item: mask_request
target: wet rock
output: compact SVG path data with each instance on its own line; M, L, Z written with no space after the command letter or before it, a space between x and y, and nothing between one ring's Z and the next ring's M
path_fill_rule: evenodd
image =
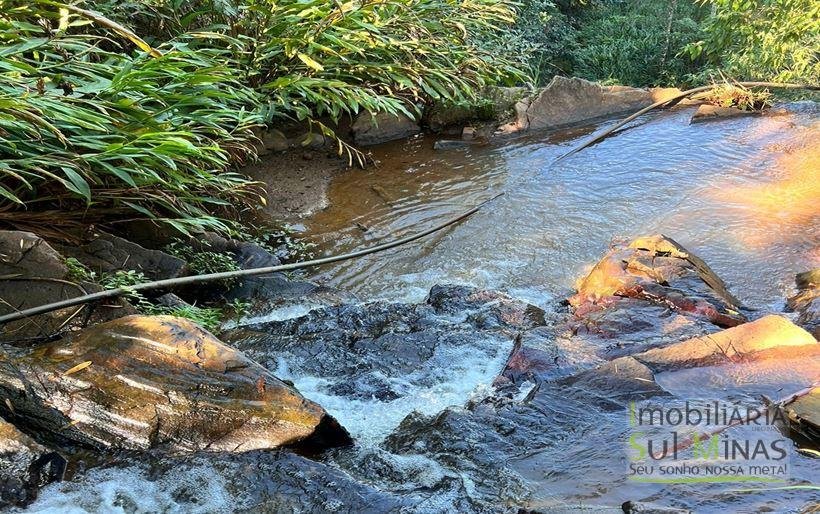
M471 361L483 360L482 365L506 356L512 341L518 332L543 322L543 312L522 302L515 301L503 294L458 286L435 286L425 303L411 304L375 302L361 305L346 305L318 308L301 317L250 325L224 334L225 339L271 369L280 369L284 363L291 374L320 378L322 394L353 399L392 401L407 394L406 381L432 388L451 378L454 373L474 371L454 368L456 358L469 354Z
M421 132L421 128L416 120L403 114L396 115L384 112L375 114L364 112L357 117L352 126L355 143L361 145L373 145L393 140L402 139Z
M0 508L8 507L14 505L21 506L29 503L35 499L39 488L54 481L61 480L65 469L66 462L63 457L39 444L6 421L0 419Z
M815 338L820 339L820 268L801 273L796 276L796 284L798 292L787 301L787 310L798 313L796 323L804 328L811 333Z
M436 140L433 146L434 150L453 150L469 148L479 143L469 140Z
M635 362L621 362L622 366L603 365L600 369L554 383L543 382L530 389L522 398L497 395L468 404L466 408L451 407L436 415L426 416L414 413L406 417L399 426L384 442L384 448L399 455L423 455L448 472L460 478L459 487L451 494L468 498L476 511L499 505L527 507L539 506L536 511L549 511L562 505L553 503L556 497L567 503L600 494L599 485L605 482L610 491L617 491L628 482L621 471L627 467L627 457L615 441L626 440L628 428L626 406L632 401L665 394L654 382L645 367ZM613 494L617 498L626 492Z
M747 111L734 107L725 107L708 104L702 104L697 109L690 119L690 123L701 123L706 121L731 118L758 114L762 111Z
M606 116L635 111L652 103L652 95L649 90L620 86L604 86L578 78L566 78L556 76L552 82L531 99L523 112L519 112L516 120L505 131L535 130L560 128Z
M158 250L147 249L137 244L116 236L104 233L98 233L94 239L78 247L67 245L58 245L60 252L65 256L75 258L99 274L119 270L131 270L144 273L146 277L155 280L174 278L184 274L186 265L185 261Z
M815 450L820 450L820 387L814 387L808 394L797 399L783 408L789 420L791 430L797 433L800 437L804 438L812 444Z
M252 451L243 453L219 453L166 456L143 455L138 458L84 472L71 481L52 486L32 508L37 511L136 512L326 513L331 512L358 513L419 512L411 508L420 503L420 498L383 492L370 485L358 482L339 469L286 451Z
M627 245L615 245L578 285L576 294L569 299L574 315L569 324L575 334L590 334L591 339L600 339L605 352L610 357L624 355L673 341L692 337L713 331L720 327L731 327L746 321L739 303L728 291L725 285L703 261L668 237L660 235L636 239Z
M317 449L349 443L349 435L320 406L308 400L241 353L223 344L210 334L187 320L168 316L130 316L90 328L66 339L3 358L0 362L0 390L16 412L37 428L77 442L110 449L134 449L167 448L175 450L241 451L290 445Z
M594 403L602 408L616 410L623 408L623 397L627 397L631 400L639 400L668 395L655 381L653 371L634 357L621 357L590 370L557 383L563 386L568 386L567 394L575 394L588 401L592 394L597 397Z
M478 101L469 103L461 103L455 104L443 102L435 102L425 114L425 122L430 129L435 132L441 132L453 127L461 127L468 123L476 121L493 122L500 122L508 120L513 114L515 104L527 95L529 89L522 87L489 87L482 92Z
M807 351L807 355L814 355L820 347L812 335L783 317L774 315L769 315L755 321L714 333L661 348L654 349L634 355L635 359L645 364L655 371L659 371L716 365L765 358L771 358L783 355L792 357Z

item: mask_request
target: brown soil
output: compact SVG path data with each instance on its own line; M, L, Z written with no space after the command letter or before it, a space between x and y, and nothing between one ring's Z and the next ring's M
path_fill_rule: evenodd
M271 153L261 157L259 161L241 170L250 177L263 183L266 190L266 206L262 211L276 221L283 222L300 220L328 207L327 191L332 179L346 168L347 162L323 150L298 149L290 151Z

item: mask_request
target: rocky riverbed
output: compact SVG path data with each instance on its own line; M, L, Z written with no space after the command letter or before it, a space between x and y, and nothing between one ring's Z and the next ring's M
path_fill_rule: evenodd
M363 268L374 282L410 280L423 294L358 298L348 291L280 274L118 299L42 315L2 326L0 345L0 506L42 512L555 512L598 510L622 512L743 511L807 512L817 505L820 355L818 340L820 270L801 269L786 298L771 299L772 286L753 307L740 302L760 286L759 269L792 268L811 243L813 208L805 164L816 150L810 126L784 154L786 173L774 184L736 186L726 192L767 213L785 214L787 244L772 266L742 271L749 283L737 283L742 251L773 239L729 218L740 247L721 235L696 249L654 232L614 242L604 254L578 252L578 233L601 244L636 216L677 215L670 203L681 188L667 173L652 181L670 183L654 203L632 173L616 176L617 187L585 176L533 186L531 192L566 211L560 237L543 228L544 211L513 212L514 225L504 213L460 237L438 236L436 247L459 247L430 264L429 247L419 249L410 267L447 264L460 285L377 267ZM132 223L116 234L95 230L64 236L0 230L0 311L6 313L101 289L101 277L142 275L149 280L201 273L202 261L238 269L279 264L284 252L258 241L237 241L207 233L182 241L157 225ZM502 90L493 114L433 107L422 119L379 120L380 131L364 121L350 126L352 140L366 145L432 128L449 138L432 155L467 154L492 140L560 127L640 107L673 92L601 86L577 80L557 79L542 91ZM325 207L337 162L324 159L321 140L292 151L303 136L262 135L273 156L254 175L270 184L270 214L296 220ZM414 162L386 188L364 186L365 171L346 186L357 209L377 205L416 224L414 196L435 182L446 194L426 202L438 217L467 182L483 195L498 179L460 175L472 162L442 158L431 179ZM784 451L786 469L776 469L777 459L755 459L753 477L729 484L684 473L675 480L637 469L696 462L701 438L719 444L761 440L768 452ZM712 404L752 416L746 423L696 423L675 436L672 463L655 451L638 452L644 436L661 437L656 428L642 425L642 409L709 408ZM190 312L202 301L224 306L240 299L244 311L209 331L182 317L154 314L145 304ZM378 219L340 215L360 246L379 233ZM770 132L796 126L788 115L763 120L739 137L756 141ZM577 279L572 291L556 288L536 299L520 282L556 284L564 274ZM772 204L770 191L796 200L781 210ZM491 230L490 252L468 250ZM710 230L685 211L686 228ZM504 280L486 280L486 259ZM720 143L721 129L698 125ZM601 208L614 210L614 218L595 214ZM682 128L674 124L673 136L686 140ZM172 244L185 246L186 252L169 254ZM722 257L721 266L709 267L715 253ZM397 268L407 265L391 257L384 261ZM688 123L690 112L674 114Z
M787 426L781 427L790 446L790 485L810 484L815 480L818 421L816 382L820 374L820 345L806 329L815 330L816 271L798 276L799 293L788 304L797 317L746 310L702 259L670 238L651 235L614 247L580 280L576 293L549 311L495 291L460 286L436 285L422 303L351 303L340 296L314 295L313 310L294 318L244 323L215 337L185 319L131 315L69 333L56 341L5 345L0 363L2 500L7 505L104 511L115 508L128 512L177 509L200 511L402 511L415 512L549 511L577 506L702 509L723 495L714 485L694 499L687 484L635 484L627 476L627 410L631 402L709 398L786 412ZM59 277L58 254L48 243L26 233L3 233L6 271L32 275L50 269ZM762 509L798 509L811 505L811 495L796 488L734 499ZM714 384L717 376L721 387L704 396L695 383ZM764 394L774 403L764 404L754 394Z

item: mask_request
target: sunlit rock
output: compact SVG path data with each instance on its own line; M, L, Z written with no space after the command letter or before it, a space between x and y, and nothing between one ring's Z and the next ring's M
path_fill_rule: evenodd
M296 390L280 381L265 369L188 320L167 316L129 316L111 322L95 326L76 335L0 361L0 390L15 411L36 427L75 441L105 448L239 451L297 445L316 449L350 443L346 431L318 405L302 397Z
M577 293L568 300L573 310L570 326L574 334L590 334L610 341L603 343L608 357L625 355L651 347L707 333L721 327L731 327L746 321L738 300L731 295L722 281L702 260L665 235L636 238L631 243L615 245L577 285Z
M783 317L774 315L769 315L755 321L714 333L661 348L653 349L633 356L638 360L656 371L723 364L765 358L790 357L803 355L816 358L819 345L812 335Z
M701 123L706 121L724 119L758 114L762 111L748 111L740 109L736 107L725 107L708 104L701 104L691 118L689 123Z
M787 300L787 310L798 313L797 324L803 327L814 335L815 338L820 339L820 268L819 268L796 275L796 284L799 291Z
M66 462L64 458L55 452L49 450L18 430L14 425L0 419L0 508L7 507L11 505L24 505L35 499L38 488L46 484L62 478Z

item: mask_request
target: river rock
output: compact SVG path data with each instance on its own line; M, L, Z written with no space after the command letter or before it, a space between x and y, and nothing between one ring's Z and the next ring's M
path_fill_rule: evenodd
M351 513L426 512L412 509L421 500L408 495L396 495L356 481L343 471L329 465L306 458L288 451L257 451L241 453L199 453L184 455L140 455L138 459L121 458L114 464L83 471L68 482L52 485L39 501L31 506L33 511L68 512L142 512L323 513L340 512Z
M421 132L421 128L417 120L404 114L393 114L385 112L376 113L364 112L358 116L351 127L355 143L359 145L373 145L398 139L402 139Z
M70 298L100 290L99 286L90 283L78 284L71 281L62 255L43 239L30 232L12 231L0 231L0 273L4 278L0 283L0 314L5 314ZM49 338L61 329L68 318L76 312L77 307L72 307L5 324L0 327L0 341L17 344L27 344ZM124 299L93 309L90 318L92 322L103 321L134 312ZM82 317L75 317L75 322L79 322Z
M634 111L651 104L653 100L652 94L649 90L622 86L604 86L578 78L566 78L557 76L531 100L523 115L518 117L506 131L553 129L564 127L607 116Z
M820 387L813 387L809 393L797 399L784 407L785 412L789 420L791 430L811 442L815 450L820 450Z
M426 384L432 388L452 377L453 373L474 371L454 369L454 359L464 354L472 357L467 361L486 367L490 361L505 359L516 333L544 323L543 311L525 303L516 301L500 293L459 286L434 286L425 303L413 304L378 302L317 308L300 317L247 325L222 335L228 342L271 369L285 368L293 375L313 377L323 384L320 393L350 399L375 399L379 401L392 401L406 394L402 377L412 376L415 385Z
M787 301L787 310L798 313L797 324L803 327L810 332L815 338L820 339L820 268L819 268L796 275L796 284L798 292Z
M66 464L65 459L57 453L50 450L41 445L9 423L0 418L0 508L8 507L14 505L24 505L36 499L37 490L44 485L62 479Z
M318 405L304 398L293 388L282 382L261 366L223 343L188 320L167 316L148 317L136 315L95 326L63 340L3 358L0 362L0 390L16 412L36 427L77 442L109 449L139 449L166 448L174 450L243 451L284 446L298 446L318 449L350 443L347 432Z
M96 233L94 239L78 247L63 244L57 246L64 256L75 258L99 274L120 270L131 270L144 273L146 277L155 280L174 278L184 274L186 265L185 261L159 250L148 249L120 237L104 233Z
M782 316L769 315L754 321L705 336L695 338L661 348L656 348L634 355L635 359L645 364L657 372L667 370L717 365L733 362L747 362L751 360L763 358L772 358L782 355L793 357L797 355L804 355L808 358L817 357L820 346L812 335Z
M725 119L758 114L762 111L748 111L740 109L736 107L726 107L709 104L701 104L691 118L689 122L693 124L713 120Z
M740 302L731 295L722 281L702 260L668 237L659 235L634 239L631 243L615 245L578 284L577 293L568 300L573 310L573 317L569 323L572 333L586 337L594 345L601 346L608 357L627 355L650 347L688 338L745 322L746 318L741 312Z

